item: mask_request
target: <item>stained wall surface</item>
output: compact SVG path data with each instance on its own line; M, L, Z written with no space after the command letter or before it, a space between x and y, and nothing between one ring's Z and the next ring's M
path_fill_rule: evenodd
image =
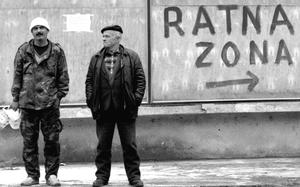
M0 73L1 77L0 82L1 88L0 101L0 105L10 104L11 96L10 90L12 82L13 72L13 62L15 54L19 46L32 38L29 28L30 23L32 19L38 16L46 18L50 24L51 30L49 33L49 39L60 44L65 52L69 70L70 78L70 91L66 98L63 99L63 103L73 104L76 103L81 103L85 104L84 84L88 66L92 55L102 48L102 36L100 30L105 26L115 24L122 26L124 31L122 43L124 46L134 50L139 54L142 61L145 72L147 72L147 43L145 35L146 31L146 2L142 0L126 1L117 0L105 1L96 0L78 1L62 1L56 0L52 1L34 0L29 0L25 1L19 0L13 2L8 0L4 0L0 2L0 23L1 27L0 58L1 64Z
M300 51L300 45L298 41L300 37L299 31L300 27L299 23L300 5L298 1L216 1L197 1L193 0L173 1L158 1L152 1L151 13L152 47L151 61L152 79L152 96L153 102L167 102L226 100L258 100L299 98L300 88L299 69Z
M299 71L300 48L299 43L299 24L300 4L297 0L275 1L238 1L234 0L226 1L221 0L207 1L185 0L181 1L169 0L165 1L157 0L144 1L140 0L128 1L115 0L107 1L96 0L78 1L42 1L38 0L14 1L2 0L0 6L1 28L0 56L1 64L0 73L2 77L0 81L2 88L0 98L0 105L8 104L11 100L10 91L12 80L14 56L18 47L33 37L28 29L31 20L37 16L42 16L49 20L51 26L50 39L61 44L66 53L71 81L70 86L70 93L62 102L66 104L85 104L84 83L88 64L92 55L102 47L100 30L104 26L112 24L120 24L124 29L123 44L139 53L146 73L148 86L145 95L144 102L152 103L237 100L282 100L298 99L300 87L298 75Z

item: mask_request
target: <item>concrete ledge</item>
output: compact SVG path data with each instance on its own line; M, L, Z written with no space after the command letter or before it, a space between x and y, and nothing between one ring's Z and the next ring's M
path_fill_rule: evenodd
M277 112L299 112L300 110L300 102L298 101L292 101L288 102L258 102L244 103L224 104L204 104L202 105L202 109L207 113L256 113Z
M300 102L296 101L290 101L288 102L265 102L231 103L214 103L192 104L170 105L163 104L157 105L142 105L139 109L139 116L162 115L190 114L206 114L229 113L255 113L278 112L300 112ZM79 107L81 106L69 106L67 107L63 105L61 109L61 118L88 118L92 117L90 110L85 106Z
M266 104L256 103L242 103L234 105L229 103L227 104L199 104L180 106L159 106L153 105L149 106L143 105L140 111L141 114L136 123L137 143L142 160L169 160L225 158L246 158L269 157L300 157L300 141L294 141L300 139L300 117L299 112L292 112L299 109L298 104L292 103L282 103L280 108L277 102L274 106L270 103ZM62 113L64 128L61 134L61 158L63 162L92 162L96 154L97 141L95 121L90 116L89 110L86 107L62 106ZM8 126L0 131L0 162L16 158L16 162L22 163L21 151L22 149L22 137L19 130L13 130ZM122 151L118 133L116 129L112 146L112 160L117 161L122 161ZM42 134L39 139L39 144L40 160L43 161L43 147L44 144Z

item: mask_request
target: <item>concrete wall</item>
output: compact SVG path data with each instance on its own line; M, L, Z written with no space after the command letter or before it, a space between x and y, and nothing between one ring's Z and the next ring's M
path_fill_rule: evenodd
M300 142L296 140L300 139L300 117L299 112L275 112L273 113L233 113L211 114L188 114L166 115L148 115L140 116L137 121L137 139L139 152L143 161L148 160L208 159L215 158L236 158L269 157L295 157L300 156ZM63 118L64 129L61 135L61 162L77 162L94 161L95 153L97 142L95 130L95 122L90 118ZM8 126L0 132L0 162L5 162L13 159L13 163L22 163L22 139L19 131L13 130ZM118 134L115 130L112 152L114 161L122 161L122 154ZM43 143L41 134L39 142L40 154L43 155ZM41 155L39 159L44 160Z
M101 48L100 28L109 24L117 23L123 26L125 31L123 40L125 45L135 50L140 54L146 73L148 85L144 100L147 105L141 108L141 115L137 122L137 141L142 160L201 159L214 158L267 157L300 156L299 127L299 80L298 76L300 69L296 62L300 59L299 50L300 46L296 42L299 37L299 1L293 0L259 1L219 0L215 1L201 0L163 0L128 0L124 1L118 0L105 1L101 0L75 1L46 1L36 0L16 1L2 0L0 4L0 22L4 26L0 33L3 37L0 40L1 77L0 81L1 87L0 103L3 107L11 102L10 90L13 68L13 58L18 46L31 38L28 26L32 18L39 16L45 16L51 24L50 38L61 43L66 53L71 77L70 94L62 100L68 111L63 109L62 116L65 127L61 135L61 162L81 162L94 160L97 141L95 130L95 123L91 118L90 112L85 107L84 84L86 68L92 54ZM285 38L295 64L291 65L286 63L284 54L279 57L285 61L278 64L257 62L254 68L247 60L240 63L234 68L218 64L219 59L211 58L216 63L209 69L203 68L195 68L195 61L200 56L196 42L202 41L202 36L204 41L222 43L216 52L221 51L224 41L235 40L244 45L243 40L261 42L267 38L270 43ZM263 14L273 18L275 8L282 3L287 16L294 26L295 34L286 35L287 24L277 25L276 33L269 38L268 29L258 35L253 31L247 35L241 34L240 27L234 27L233 35L226 34L226 22L219 23L215 13L218 5L233 4L238 5L237 16L233 15L233 20L241 20L243 5L249 5L253 13L257 5L261 5ZM22 140L20 132L7 127L0 131L0 163L22 163ZM209 35L192 36L191 31L196 21L200 5L207 5L207 9L213 21L223 29L217 33L217 37ZM260 84L253 90L241 85L229 85L225 88L205 88L207 81L242 78L248 70L261 72ZM165 10L176 5L187 16L182 25L187 34L183 37L171 26L171 37L165 38ZM119 140L116 132L113 144L113 161L120 161L122 156ZM263 28L269 28L272 20L262 19ZM40 155L43 155L43 138L41 134L39 143ZM73 21L78 15L84 22L78 25ZM175 108L169 107L167 103L182 103ZM201 102L210 104L199 104L189 107L189 102ZM222 102L225 98L227 102L216 105L213 102ZM266 104L270 100L278 100L270 105ZM256 101L251 103L243 104L242 101ZM281 100L293 100L283 104ZM235 104L227 105L228 100ZM162 103L160 107L156 107L157 103ZM241 22L237 21L237 25L242 26ZM200 31L207 32L207 27ZM271 53L272 59L277 55ZM77 110L76 105L83 108ZM86 27L81 27L87 23Z

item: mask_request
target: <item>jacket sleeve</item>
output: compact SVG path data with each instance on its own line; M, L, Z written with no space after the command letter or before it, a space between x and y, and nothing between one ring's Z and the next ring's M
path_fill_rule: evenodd
M63 50L61 48L60 53L60 55L57 66L57 86L58 90L57 97L60 99L66 96L69 90L69 77L67 64L65 55Z
M95 56L93 56L90 61L89 67L88 70L86 77L85 85L86 101L88 107L90 108L92 107L91 103L92 105L92 97L93 89L94 75L93 77L94 73L94 70Z
M135 62L134 77L135 95L136 103L138 107L141 103L143 99L144 94L146 85L145 74L143 69L142 64L138 55L136 53Z
M14 103L19 101L19 97L20 91L22 87L23 79L23 59L21 55L21 51L19 48L15 56L14 63L14 75L13 82L11 90L12 95Z

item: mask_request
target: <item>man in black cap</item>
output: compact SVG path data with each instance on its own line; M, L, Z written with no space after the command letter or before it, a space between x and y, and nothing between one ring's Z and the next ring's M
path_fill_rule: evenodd
M91 59L86 79L86 99L88 107L91 109L93 117L96 121L96 131L98 139L97 154L95 161L97 170L95 174L97 178L92 185L96 187L107 185L109 180L111 167L111 150L115 124L117 125L123 151L124 164L126 172L130 185L137 187L142 187L143 183L140 178L140 159L137 151L136 138L136 121L138 108L142 101L146 84L144 71L139 57L137 53L130 49L123 47L120 43L123 31L121 27L117 25L113 25L102 28L101 32L103 35L103 43L104 47L94 55Z

